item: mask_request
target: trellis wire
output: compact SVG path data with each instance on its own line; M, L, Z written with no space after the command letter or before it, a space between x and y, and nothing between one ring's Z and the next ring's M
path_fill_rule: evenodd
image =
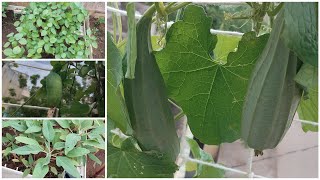
M232 31L224 31L220 30L210 29L210 33L213 34L220 34L229 35L238 36L242 36L244 33ZM118 14L123 16L127 16L127 12L123 10L121 10L111 7L107 6L107 10L111 11L112 12L118 13ZM136 19L140 19L142 16L143 15L135 14L135 17ZM168 29L173 23L174 22L172 22L167 22Z

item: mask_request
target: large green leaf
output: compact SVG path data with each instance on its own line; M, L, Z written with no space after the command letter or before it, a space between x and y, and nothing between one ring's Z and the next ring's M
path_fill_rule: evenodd
M220 178L224 177L224 171L220 169L215 168L210 166L199 164L197 164L197 169L196 173L194 177L201 178ZM189 145L194 158L200 160L207 162L214 163L214 161L211 155L201 149L200 148L195 140L191 139L188 138L187 141Z
M283 31L283 36L286 44L290 49L296 53L301 60L314 66L318 66L318 21L317 17L318 11L318 7L317 9L318 4L314 2L297 2L293 3L289 2L284 4L284 13L285 23Z
M88 150L89 149L78 147L75 148L68 152L67 156L70 157L77 157L85 155L91 152Z
M47 163L43 162L45 161L45 158L41 158L37 160L35 167L32 174L33 178L41 178L45 177L45 176L49 171L49 165L48 167Z
M171 162L169 158L166 158L155 153L141 152L130 149L123 150L115 147L108 143L107 165L107 169L108 177L119 178L148 178L173 177L173 174L176 170L176 165L172 162Z
M311 65L305 63L301 68L295 78L295 79L298 83L304 87L304 98L303 96L298 107L298 112L299 118L305 120L314 122L318 122L318 68ZM302 127L305 132L310 131L318 131L318 126L302 123Z
M226 64L215 63L210 55L213 50L214 44L214 39L209 30L210 30L212 19L206 16L203 8L194 5L190 5L186 7L183 20L173 24L169 30L166 37L166 47L161 51L156 53L157 61L164 78L170 98L177 102L182 108L188 118L188 123L194 135L202 142L208 144L219 144L225 142L232 142L240 138L240 126L243 101L246 94L248 81L256 60L261 53L268 39L268 35L264 35L257 38L253 32L244 34L239 44L236 52L231 52L228 56Z
M107 35L107 47L108 51L107 56L107 65L108 63L107 70L107 99L108 97L107 104L108 107L107 112L108 116L111 120L115 122L116 126L122 130L122 132L126 133L127 134L131 134L132 131L129 122L129 117L123 96L122 96L119 85L120 85L123 76L122 69L122 59L119 51L115 45L114 46L113 41L109 32Z

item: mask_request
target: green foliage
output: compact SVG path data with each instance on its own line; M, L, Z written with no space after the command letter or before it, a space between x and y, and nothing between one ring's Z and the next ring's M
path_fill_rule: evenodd
M36 86L37 84L37 82L40 77L40 75L39 74L35 74L35 75L30 76L30 79L33 86Z
M10 97L11 95L12 97L16 96L16 94L15 89L11 88L9 90Z
M79 178L80 174L76 168L81 165L85 165L86 161L86 155L90 153L92 155L100 149L104 149L105 148L84 143L89 140L97 143L104 144L105 139L104 120L61 120L65 126L61 126L59 120L7 120L2 122L2 127L4 131L13 133L7 133L3 137L3 143L6 149L2 154L10 161L14 156L16 160L24 165L29 170L24 174L26 175L30 173L35 177L45 177L49 171L49 168L54 173L56 177L61 176L63 172L57 171L58 167L62 167L67 172L73 176ZM32 128L39 129L36 133L29 133L28 130ZM75 142L74 137L77 137Z
M19 87L22 88L26 87L27 85L27 80L24 76L20 74L19 77L19 81L18 79L19 83Z
M88 58L90 53L89 48L91 44L96 49L96 37L92 35L90 28L86 32L82 32L82 27L85 20L88 16L88 12L84 9L80 3L66 2L31 2L29 6L23 10L23 15L14 24L18 33L11 33L7 35L9 41L4 46L4 50L3 52L7 58L46 58L69 59L75 58L84 59ZM84 36L83 33L87 33Z
M8 5L8 2L2 2L2 17L7 17L6 13Z

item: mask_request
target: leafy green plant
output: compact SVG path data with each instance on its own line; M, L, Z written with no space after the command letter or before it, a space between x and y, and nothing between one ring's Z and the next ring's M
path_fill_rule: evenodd
M47 78L48 76L41 78L39 86L32 84L32 88L28 87L30 91L30 97L24 99L24 103L19 107L8 107L3 113L7 118L8 116L15 117L47 117L47 114L45 110L23 108L24 105L30 105L53 108L54 107L59 108L59 116L64 117L105 117L105 84L104 80L105 76L105 65L103 61L87 61L83 62L79 61L50 61L53 68L50 73L55 74L55 78ZM12 62L4 62L8 64ZM58 78L58 82L54 82L57 80ZM35 84L37 84L36 80Z
M8 2L2 2L2 17L7 17L6 12L7 12Z
M11 95L12 97L16 96L16 94L15 89L11 88L9 90L10 97Z
M63 171L59 171L61 168L73 177L79 178L80 174L77 169L77 167L84 166L89 158L98 164L103 163L94 154L100 149L105 150L105 139L104 130L105 126L103 120L5 120L2 124L3 131L7 132L2 136L2 141L5 148L3 151L3 161L9 162L13 161L24 165L24 170L23 177L31 173L34 177L41 178L45 177L47 174L52 173L54 177L63 177Z
M66 2L31 2L29 6L24 9L19 21L15 21L14 25L19 33L11 33L7 35L9 41L4 44L4 50L3 52L7 58L45 58L68 59L76 58L83 59L88 58L90 54L90 46L97 48L96 38L91 32L90 28L87 28L86 32L83 32L83 27L85 20L88 16L88 12L84 9L80 3Z
M19 77L19 87L22 88L26 87L27 85L27 80L24 76L20 74Z
M30 76L30 80L32 84L32 85L36 86L37 84L37 82L40 77L40 75L39 74L35 74L35 75Z

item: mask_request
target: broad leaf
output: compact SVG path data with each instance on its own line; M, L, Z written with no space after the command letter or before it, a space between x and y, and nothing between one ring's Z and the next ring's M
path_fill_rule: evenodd
M176 170L177 166L167 158L155 153L142 152L134 151L128 151L117 148L108 143L107 165L107 169L108 177L119 178L154 178L173 177L173 174Z
M43 123L42 132L44 136L47 140L47 141L52 142L52 141L54 138L55 133L53 127L52 123L48 120L43 120Z
M110 33L108 31L107 38L107 47L108 51L107 56L107 95L108 99L107 104L107 112L108 116L117 126L123 132L127 134L131 134L132 130L129 121L129 117L123 96L122 96L119 85L120 85L123 76L122 69L122 61L120 53L116 46L113 43Z
M287 46L298 55L301 60L314 66L318 66L318 21L317 17L318 13L318 3L314 2L289 2L284 4L284 12L285 24L283 30L283 37Z
M75 157L79 157L90 153L90 151L85 148L77 147L68 152L67 156L72 158Z
M216 45L213 52L214 52L214 61L224 64L227 62L227 58L230 52L235 52L237 48L238 44L241 39L242 38L238 36L222 35L218 34L220 35L216 35L218 43Z
M88 157L96 163L100 165L103 163L101 162L100 159L97 158L94 154L90 153L89 155L88 153Z
M72 150L74 148L78 141L82 140L81 139L80 135L72 133L70 135L69 133L66 137L65 146L65 154L69 154L67 153Z
M232 142L240 138L240 127L242 107L247 88L248 80L255 63L262 51L268 39L268 35L264 35L257 38L253 32L244 34L239 44L236 52L231 52L228 56L226 64L216 63L210 55L213 50L214 44L214 39L210 32L212 19L206 16L202 7L190 5L185 8L183 21L178 21L171 26L166 37L166 47L161 51L156 53L157 61L165 81L170 98L177 102L182 108L188 118L188 123L194 135L202 142L208 144L219 144L225 142Z
M70 124L68 120L56 120L57 123L63 128L70 128Z
M76 178L80 178L80 176L79 172L78 172L76 167L74 165L73 161L70 159L66 157L61 156L57 156L56 158L56 162L57 166L61 167L62 166L64 170L68 172L71 175Z
M302 98L298 107L298 114L300 119L314 122L318 122L318 68L311 65L305 63L301 68L295 78L296 82L298 83L304 87L304 94ZM318 126L302 123L302 127L305 132L310 131L318 131Z
M45 162L44 158L40 158L40 160L39 158L36 164L32 174L33 176L33 178L41 178L45 177L45 176L49 171L49 166L44 164L44 160Z
M200 178L220 178L224 177L224 171L220 169L215 168L210 166L199 164L197 164L197 170L195 176L195 177ZM187 143L188 142L192 152L194 158L200 160L207 162L214 163L214 161L211 154L210 154L206 152L201 149L200 148L195 140L191 139L187 139Z
M21 136L16 137L14 138L19 142L29 145L31 145L36 146L41 148L40 144L35 140L33 139Z
M37 154L42 151L42 148L37 146L31 145L24 145L26 146L19 147L11 151L11 153L16 153L14 154L22 155Z

